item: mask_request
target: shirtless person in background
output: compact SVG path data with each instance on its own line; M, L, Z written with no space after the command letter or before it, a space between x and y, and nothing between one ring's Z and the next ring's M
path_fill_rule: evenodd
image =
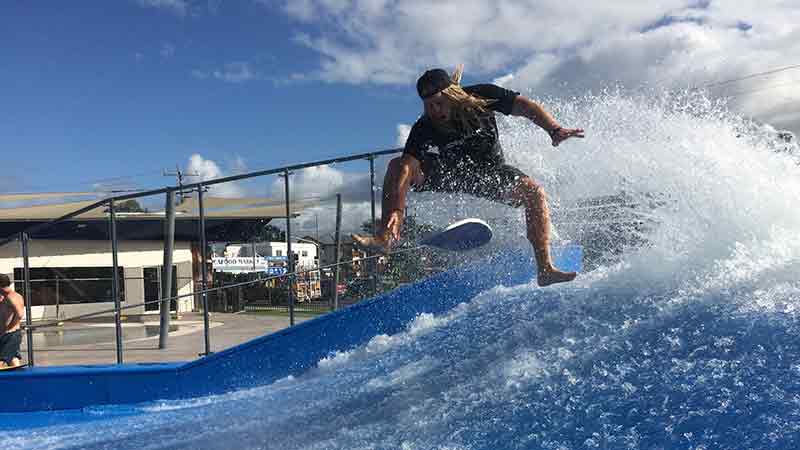
M13 367L21 365L21 360L20 349L22 338L20 325L25 314L23 297L11 288L11 282L8 276L0 273L0 368Z

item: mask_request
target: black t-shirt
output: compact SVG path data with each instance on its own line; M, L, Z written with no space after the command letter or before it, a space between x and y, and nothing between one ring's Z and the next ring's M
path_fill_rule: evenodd
M440 158L454 162L468 159L476 163L484 163L503 164L502 150L498 140L498 131L494 111L500 112L507 115L511 113L514 101L519 93L491 84L479 84L463 87L464 91L475 96L494 101L485 113L479 114L478 119L480 126L477 130L470 132L459 130L444 131L434 126L430 119L425 115L419 118L413 126L405 145L404 154L409 154L421 161L432 154L438 154Z

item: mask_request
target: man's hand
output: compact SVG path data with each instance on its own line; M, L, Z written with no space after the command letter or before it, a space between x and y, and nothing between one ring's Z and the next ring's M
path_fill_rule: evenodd
M584 138L584 129L570 129L558 127L549 132L550 136L552 140L552 146L556 147L563 141L572 137Z
M400 231L402 226L403 220L403 211L395 209L391 211L386 222L386 230L388 234L388 239L390 246L396 242L400 240Z
M575 137L584 138L584 129L569 129L559 127L554 118L540 105L534 101L521 95L515 97L512 108L511 115L524 117L528 118L551 135L553 147L555 147L568 138Z
M392 247L400 238L400 232L403 222L403 211L396 209L388 213L385 227L378 230L375 236L351 234L354 244L361 248L386 254L390 253Z

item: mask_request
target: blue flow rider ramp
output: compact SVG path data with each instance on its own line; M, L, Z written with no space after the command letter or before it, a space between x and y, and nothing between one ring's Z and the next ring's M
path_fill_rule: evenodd
M300 375L334 352L352 349L369 341L373 336L398 333L421 313L439 314L470 300L480 292L499 285L511 285L530 282L534 276L534 265L529 251L510 250L397 289L349 307L189 362L83 366L35 367L0 374L0 392L14 392L14 402L0 402L0 418L11 420L19 426L38 426L53 411L79 411L91 406L132 404L151 401L184 399L212 395L271 383L284 377ZM555 263L565 270L580 271L583 250L579 245L553 248Z

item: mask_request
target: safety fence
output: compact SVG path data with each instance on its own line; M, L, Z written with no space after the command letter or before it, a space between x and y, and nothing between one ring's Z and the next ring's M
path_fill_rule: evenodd
M149 324L158 321L159 349L166 349L171 323L183 313L203 314L203 341L199 355L211 353L210 312L243 312L285 315L290 326L295 324L295 314L323 314L398 285L381 279L391 256L370 254L354 246L347 231L374 233L378 213L376 175L399 149L390 149L189 183L152 190L116 195L99 200L72 201L58 205L34 205L15 208L17 228L0 241L0 273L11 274L15 290L25 298L24 345L28 365L35 365L35 335L70 325L113 322L116 363L124 363L124 327L132 317ZM326 172L348 179L337 185L319 187ZM252 193L267 191L272 196L260 197ZM360 164L368 162L368 176ZM282 193L283 201L273 199Z

